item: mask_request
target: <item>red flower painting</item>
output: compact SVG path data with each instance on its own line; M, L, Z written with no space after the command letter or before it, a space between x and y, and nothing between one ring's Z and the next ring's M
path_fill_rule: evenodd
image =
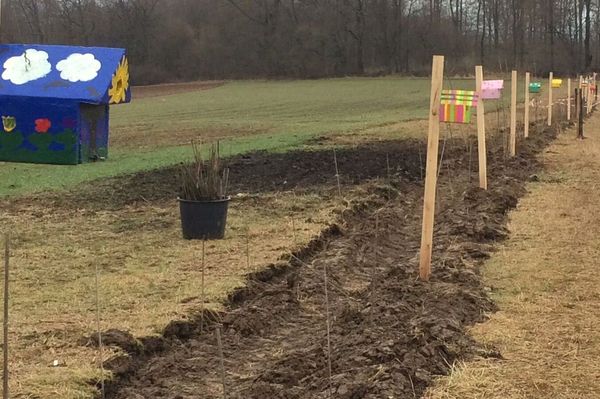
M52 125L50 120L46 118L42 118L40 119L36 119L35 122L35 129L37 133L47 133L51 126Z

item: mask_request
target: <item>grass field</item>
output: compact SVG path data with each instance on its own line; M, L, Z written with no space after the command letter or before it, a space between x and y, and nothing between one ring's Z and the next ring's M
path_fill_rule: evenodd
M176 164L187 159L190 140L196 138L205 141L220 139L226 155L255 150L283 151L298 146L319 135L352 133L425 118L429 99L429 79L386 78L354 78L325 80L269 82L263 81L233 82L208 90L198 90L186 93L151 97L135 100L130 104L112 107L112 125L110 157L106 162L76 166L59 166L0 163L0 196L13 195L70 187L80 182ZM407 126L397 126L395 135L420 136L425 131ZM474 80L452 80L445 83L447 88L472 88ZM505 98L510 90L505 90Z

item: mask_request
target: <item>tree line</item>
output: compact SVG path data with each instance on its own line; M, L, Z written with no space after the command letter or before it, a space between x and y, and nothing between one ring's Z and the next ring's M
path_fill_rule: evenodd
M429 74L432 54L446 54L448 74L472 73L473 65L482 63L488 71L507 71L513 68L526 68L541 75L551 70L559 74L580 72L600 67L600 0L452 0L3 0L2 5L2 24L0 28L3 42L65 44L124 47L128 49L134 84L142 84L203 79L258 78L311 78L353 75L375 75L396 73L422 75Z

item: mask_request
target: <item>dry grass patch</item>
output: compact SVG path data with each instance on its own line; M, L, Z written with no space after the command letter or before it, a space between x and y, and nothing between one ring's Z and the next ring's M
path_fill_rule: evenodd
M570 130L557 141L544 156L548 169L541 177L541 183L530 184L530 192L512 215L510 228L513 233L511 239L486 265L484 275L500 308L489 321L473 328L472 332L476 339L484 344L498 348L505 360L478 359L456 366L451 376L443 379L425 396L430 399L467 398L565 398L600 398L600 314L597 310L600 306L600 275L597 270L597 260L600 256L600 214L598 210L600 171L600 116L595 115L586 127L586 133L590 138L582 142L574 140L575 132Z
M186 241L181 238L177 203L173 201L130 206L117 211L97 211L90 209L73 209L66 204L57 207L47 206L42 199L28 201L24 199L5 204L11 211L0 216L0 223L14 235L11 314L11 355L12 393L14 398L66 399L91 397L95 392L86 382L99 378L96 350L78 344L82 337L91 335L95 330L95 266L99 266L103 329L116 328L140 336L157 334L173 319L183 318L199 309L201 244L197 241ZM287 192L238 199L231 207L226 240L210 241L206 247L206 277L205 286L207 307L218 308L229 292L244 283L244 275L278 259L282 255L307 242L331 221L337 201L314 194L297 195ZM246 255L247 241L250 249L250 264ZM59 361L60 367L51 367L55 360Z

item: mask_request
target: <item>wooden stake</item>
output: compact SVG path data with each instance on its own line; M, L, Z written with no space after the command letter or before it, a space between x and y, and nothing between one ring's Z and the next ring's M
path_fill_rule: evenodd
M550 72L549 76L548 91L548 118L547 122L548 126L552 126L552 121L553 101L552 95L553 87L552 89L553 72Z
M518 77L517 75L517 71L513 70L512 72L511 85L511 109L510 132L510 156L513 157L516 155L516 126L517 118L516 114L517 110L517 81Z
M246 234L246 256L247 266L247 270L250 270L251 263L250 256L250 229L251 228L247 227ZM293 223L293 218L292 221Z
M201 292L200 297L201 305L201 317L200 330L202 334L204 331L205 309L205 247L206 239L203 239L202 243L201 266Z
M4 346L3 349L3 399L9 399L9 362L8 364L9 356L9 347L8 343L9 329L9 276L10 242L10 237L8 232L5 237L5 251L4 274L4 310L3 333Z
M580 138L580 139L584 139L584 105L582 95L583 97L583 91L581 88L579 93L580 99L580 106L578 118L579 118L579 124L578 131Z
M432 67L432 79L430 99L429 119L427 156L423 214L422 236L420 254L420 278L424 281L428 281L431 274L431 262L433 242L433 234L437 178L440 122L439 117L440 100L443 83L444 67L444 56L434 56Z
M567 97L567 120L570 121L571 119L571 80L569 77L567 80L567 88L568 92Z
M101 372L101 398L104 399L105 397L105 382L103 360L103 346L101 330L101 313L100 309L99 278L99 272L97 263L95 261L95 290L96 312L96 319L98 336L99 354L99 364Z
M588 78L588 83L586 89L586 95L587 99L586 103L587 109L587 114L591 113L591 111L593 100L591 93L591 86L592 82L590 78Z
M487 157L486 142L485 119L485 113L484 102L480 97L477 104L477 122L478 144L479 174L479 182L480 188L487 190ZM476 91L481 96L483 77L483 66L476 66Z
M387 176L388 184L391 184L391 171L389 157L389 153L386 153L386 162Z
M577 125L579 121L579 115L580 99L580 95L581 89L577 87L574 91L575 98L574 96L575 104L575 118ZM579 138L579 130L578 128L578 133L577 137Z
M328 282L327 265L328 264L324 263L324 285L326 308L326 321L327 343L327 359L328 363L329 393L329 398L333 397L332 396L332 373L331 350L330 327L329 303L328 288Z
M525 138L529 137L530 121L530 95L529 91L530 79L530 73L526 71L525 82L525 93L524 116L524 136Z
M220 371L222 383L223 395L223 399L227 399L226 381L225 374L224 358L222 342L221 337L221 330L220 326L217 326L216 329L217 340L219 356L220 360Z
M598 77L598 75L595 71L594 73L594 87L596 88L596 92L594 94L594 104L598 102L598 82L596 80Z

